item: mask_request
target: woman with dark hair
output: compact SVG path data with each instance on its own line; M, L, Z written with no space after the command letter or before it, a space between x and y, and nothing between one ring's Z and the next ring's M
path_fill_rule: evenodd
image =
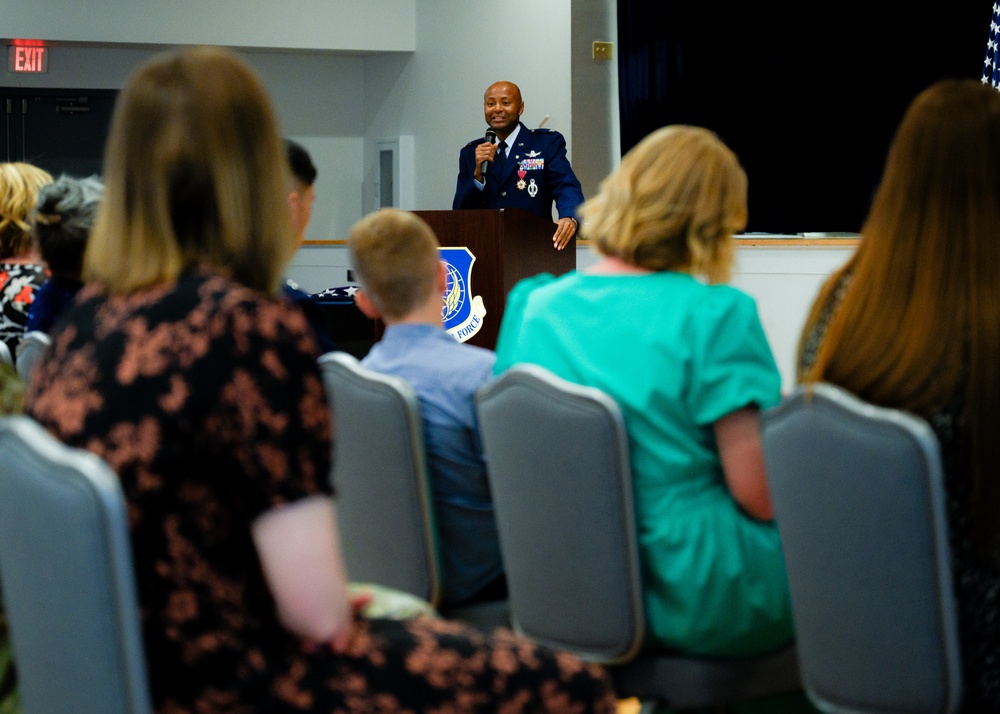
M69 306L82 286L81 276L84 252L104 189L103 183L96 177L80 179L64 175L39 190L38 199L33 215L33 231L40 255L49 273L49 277L36 294L29 311L26 331L49 332L54 323Z
M823 287L806 322L800 349L800 380L809 383L823 381L836 384L877 405L910 411L928 420L940 441L948 500L948 516L964 671L964 711L1000 711L1000 495L1000 412L996 409L1000 390L1000 205L1000 92L975 80L941 80L923 91L910 105L898 129L856 253Z
M219 48L194 48L158 56L135 71L119 97L104 159L106 190L85 256L83 289L53 335L53 344L32 370L25 410L65 442L95 452L117 470L128 502L134 560L153 701L158 712L335 712L412 711L613 712L616 703L605 671L569 655L545 650L502 629L489 638L460 623L424 616L405 621L356 617L348 593L330 481L331 445L330 412L316 358L316 341L303 314L281 295L281 275L297 246L286 201L289 178L276 118L260 80L235 54Z

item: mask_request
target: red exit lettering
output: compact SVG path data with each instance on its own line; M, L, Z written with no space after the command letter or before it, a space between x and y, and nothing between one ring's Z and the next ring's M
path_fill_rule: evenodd
M8 70L14 72L42 73L47 71L47 47L39 46L19 46L10 46L8 58Z
M15 59L15 71L30 72L39 72L42 68L42 61L45 50L43 47L18 47Z

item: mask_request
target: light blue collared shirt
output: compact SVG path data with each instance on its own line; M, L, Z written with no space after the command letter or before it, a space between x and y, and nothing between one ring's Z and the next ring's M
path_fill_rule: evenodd
M474 405L474 395L477 389L492 379L495 353L487 349L458 342L441 327L428 324L395 324L387 327L382 337L362 360L363 366L374 371L397 375L410 383L418 395L422 412L426 457L434 500L434 509L442 555L444 603L459 604L469 599L504 572Z

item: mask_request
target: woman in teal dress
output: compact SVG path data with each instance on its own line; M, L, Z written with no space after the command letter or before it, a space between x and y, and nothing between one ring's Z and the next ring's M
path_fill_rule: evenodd
M637 526L642 565L648 647L711 655L746 655L775 649L793 639L788 591L778 533L773 520L759 435L759 412L780 402L780 378L752 298L726 284L733 255L733 235L746 224L746 177L735 155L712 133L699 127L669 126L654 132L624 157L619 169L602 183L600 194L581 208L585 232L602 258L593 267L556 278L545 274L523 280L510 292L497 344L497 373L520 361L538 364L573 382L600 388L615 398L623 410L630 441Z

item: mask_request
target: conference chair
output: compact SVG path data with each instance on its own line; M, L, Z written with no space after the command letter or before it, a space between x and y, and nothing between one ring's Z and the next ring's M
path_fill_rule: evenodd
M37 359L51 344L51 337L43 331L37 330L32 330L25 333L21 338L16 349L15 367L18 375L23 382L27 383L32 369Z
M537 365L517 364L477 393L477 408L508 581L511 620L515 630L542 644L608 665L621 696L639 698L645 712L668 706L674 709L717 708L766 696L800 690L794 646L789 645L773 653L747 658L715 658L640 651L645 628L628 440L620 408L610 396L597 389L573 384Z
M901 411L874 406L833 385L822 383L798 387L780 405L762 414L762 436L768 478L786 562L802 678L809 697L823 712L898 713L956 712L961 699L962 682L941 465L937 439L925 420Z
M446 616L464 620L484 629L509 624L506 601L451 607L442 606L441 568L431 489L425 457L422 420L418 397L410 384L401 378L368 370L352 355L342 350L321 355L319 362L330 401L334 425L332 481L335 486L339 526L348 575L352 582L372 583L409 593L428 602Z
M151 712L124 500L117 477L107 465L92 453L64 446L29 417L19 416L0 417L0 582L18 677L19 695L23 711L51 714L146 714Z
M6 341L0 340L0 363L5 364L11 367L14 367L14 358Z

